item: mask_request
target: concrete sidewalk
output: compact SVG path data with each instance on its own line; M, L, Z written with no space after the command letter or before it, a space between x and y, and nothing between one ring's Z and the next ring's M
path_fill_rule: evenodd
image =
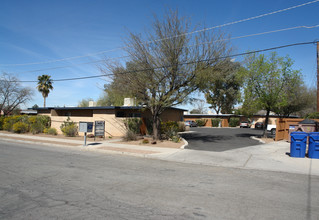
M284 141L274 142L268 144L264 144L246 147L220 152L203 151L195 150L153 147L143 145L134 145L114 143L119 140L108 140L93 142L88 140L88 146L84 147L83 144L83 140L57 139L49 136L47 137L42 137L17 134L11 134L0 133L0 139L2 140L20 142L34 144L43 144L51 146L59 146L73 148L74 150L89 151L94 151L104 153L124 154L129 155L177 162L215 166L260 170L275 171L293 173L312 175L319 175L319 159L299 158L293 158L288 155L290 151L290 144Z
M319 159L301 158L294 158L289 156L290 148L290 143L283 141L279 141L266 144L257 145L221 152L201 151L184 149L184 150L161 159L172 161L181 162L226 167L261 170L274 171L315 175L319 175Z
M183 149L169 148L157 147L155 146L153 147L142 145L121 144L116 142L120 141L120 139L110 139L94 141L87 141L87 146L83 146L85 140L74 140L66 138L56 138L48 136L36 136L20 134L8 133L0 133L0 139L6 141L11 141L23 143L34 144L38 144L50 146L67 147L76 149L84 151L97 151L101 152L119 154L123 154L142 157L151 157L151 155L155 155L154 158L159 157L159 158L167 156L175 153Z

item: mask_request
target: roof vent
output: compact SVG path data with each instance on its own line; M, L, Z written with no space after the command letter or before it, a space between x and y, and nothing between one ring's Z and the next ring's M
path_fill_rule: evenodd
M124 98L124 105L122 106L136 106L135 99L136 98Z

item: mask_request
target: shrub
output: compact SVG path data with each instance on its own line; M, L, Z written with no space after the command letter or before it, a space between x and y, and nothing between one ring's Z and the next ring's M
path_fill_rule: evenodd
M128 118L124 120L124 122L126 129L131 131L135 133L135 134L139 134L140 132L140 127L142 122L140 118Z
M132 132L134 131L128 130L127 130L123 138L125 142L126 141L132 141L137 140L137 136L136 133Z
M180 142L181 138L177 135L178 136L173 136L172 139L172 141L176 143Z
M186 130L186 126L184 122L179 121L178 123L177 121L178 125L178 131L180 132L184 132Z
M49 128L51 124L51 118L49 116L39 115L37 116L31 116L27 118L27 121L30 125L31 126L34 124L38 124L37 126L39 127L41 124L44 130L44 128Z
M13 125L18 122L20 121L21 117L20 115L15 115L17 116L11 116L5 117L3 124L3 129L9 131L13 131Z
M15 133L26 133L28 130L28 126L29 128L28 124L18 121L20 122L15 122L17 123L13 124L12 129Z
M0 117L0 130L3 130L3 126L5 117L1 116Z
M44 128L45 128L43 124L41 122L37 121L36 122L30 125L30 132L31 130L32 134L36 134L43 133Z
M239 120L240 122L239 118L230 118L229 122L229 126L231 127L235 127L239 125Z
M77 131L78 129L75 122L71 121L72 120L68 117L66 121L64 121L62 125L61 124L60 128L64 135L69 137L73 137L77 135Z
M37 122L41 123L45 128L50 128L51 124L51 118L48 116L43 115L40 115L36 116L36 118Z
M57 135L57 130L54 128L50 128L48 129L47 130L47 134L52 135Z
M198 119L195 121L199 127L205 126L207 121L207 119Z
M308 113L305 117L305 118L310 119L319 119L319 112L314 112L312 113Z
M172 139L173 136L178 136L179 127L177 122L173 121L168 121L166 122L161 122L161 130L162 138L165 139Z
M221 119L215 118L216 119L211 119L212 125L212 127L218 127L220 122L221 122Z

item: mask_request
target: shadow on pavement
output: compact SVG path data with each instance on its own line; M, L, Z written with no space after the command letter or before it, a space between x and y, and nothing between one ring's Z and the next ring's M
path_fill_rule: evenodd
M241 128L236 129L218 128L212 128L208 129L202 128L192 128L191 130L196 132L183 134L182 135L183 138L188 141L189 145L185 148L188 149L207 151L221 152L251 146L261 144L258 140L251 139L251 136L261 136L263 131L252 129L239 129Z

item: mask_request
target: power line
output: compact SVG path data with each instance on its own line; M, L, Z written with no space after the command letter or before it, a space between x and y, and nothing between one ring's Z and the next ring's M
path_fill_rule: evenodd
M291 30L303 28L308 29L316 28L319 27L319 25L309 26L301 25L303 26L299 26L281 29L264 32L246 35L234 37L227 39L223 39L217 40L210 42L206 42L198 44L196 44L188 46L186 47L191 47L205 44L217 42L222 41L240 39L255 36L259 36L261 35L274 33ZM12 74L16 74L27 73L44 71L49 70L60 69L65 68L82 65L95 63L118 59L124 58L128 58L130 56L120 56L122 57L117 57L104 60L98 60L82 63L75 64L63 66L54 67L41 69L35 70L26 71L20 72L11 72ZM7 72L9 71L4 71Z
M148 43L157 42L169 39L193 34L203 32L210 30L240 23L256 19L275 14L287 11L293 9L312 4L318 2L319 0L316 0L312 1L301 4L283 9L263 14L231 22L229 22L224 24L211 27L207 28L178 35L169 37L146 42L144 43ZM76 59L85 57L89 57L102 54L119 50L122 50L129 47L118 47L120 48L109 49L111 50L106 50L94 53L91 53L79 56L75 56L66 58L59 59L40 62L29 63L15 64L0 64L0 66L19 66L34 65L51 63L63 61Z
M54 67L46 68L42 69L34 70L19 72L11 72L13 74L30 73L33 72L37 72L49 70L59 69L71 67L76 66L89 64L103 62L110 60L122 59L123 58L127 58L130 56L120 56L122 57L118 57L106 59L97 60L88 62L75 64L63 66ZM3 71L5 72L9 72L10 71Z
M234 57L251 54L256 53L258 53L272 50L285 48L288 47L303 45L312 44L319 42L319 41L312 41L310 42L304 42L291 44L278 46L276 47L269 48L242 53L230 55L222 57L218 57L217 59L224 59ZM53 82L64 81L69 81L87 79L97 78L115 75L111 73L109 74L105 74L89 76L72 78L58 79L56 80L52 79ZM169 66L163 66L151 68L142 69L138 70L121 72L121 74L133 73L138 72L151 70L163 68L172 67L168 65ZM192 64L200 62L209 61L213 59L205 59L203 60L194 61L181 63L178 65L183 65ZM7 81L10 82L20 82L24 83L39 82L37 81ZM4 80L0 80L1 81L6 81Z

